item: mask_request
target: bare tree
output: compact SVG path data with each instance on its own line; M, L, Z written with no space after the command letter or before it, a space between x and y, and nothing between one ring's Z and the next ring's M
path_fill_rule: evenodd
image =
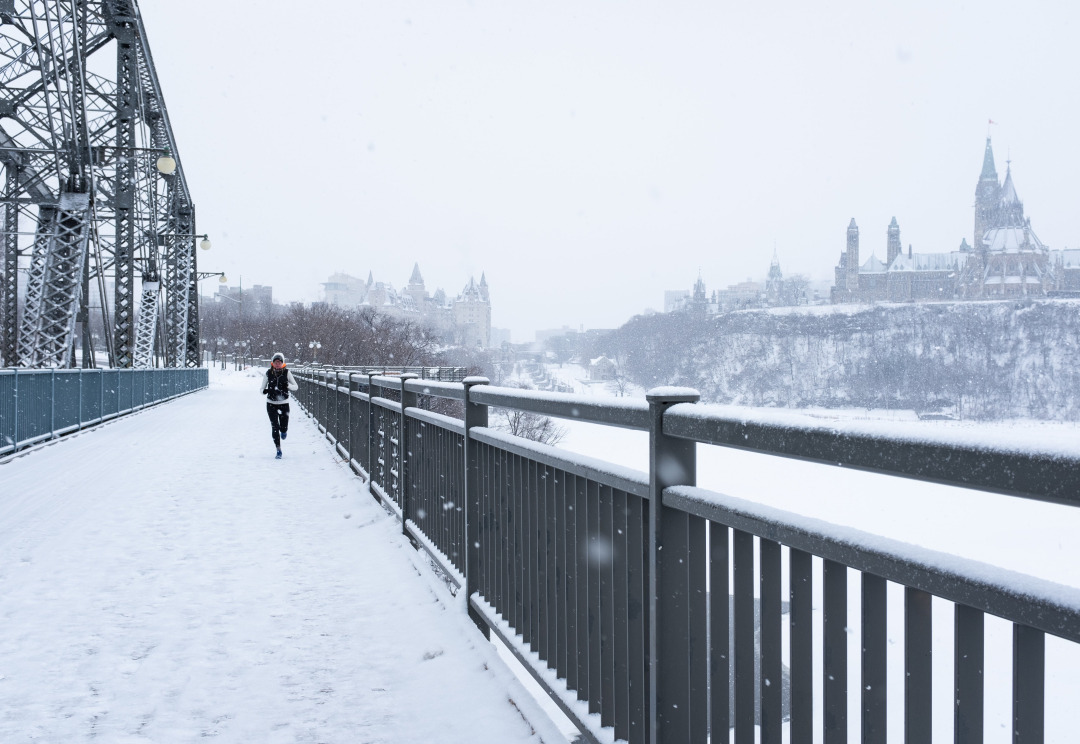
M567 432L565 427L559 425L551 418L540 414L512 409L500 408L493 408L491 412L492 426L516 436L547 445L554 446L566 436ZM531 389L527 384L521 383L515 386L522 389Z

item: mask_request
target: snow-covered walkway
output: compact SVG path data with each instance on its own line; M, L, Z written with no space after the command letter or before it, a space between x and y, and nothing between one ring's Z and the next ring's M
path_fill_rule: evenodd
M510 698L516 685L456 603L423 566L395 523L364 490L295 404L284 460L277 462L254 372L212 372L210 389L54 443L0 466L0 742L190 742L206 738L227 742L490 742L499 744L540 741Z

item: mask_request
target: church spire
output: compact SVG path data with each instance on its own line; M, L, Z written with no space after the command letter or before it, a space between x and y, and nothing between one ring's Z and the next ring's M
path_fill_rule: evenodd
M419 268L418 263L414 263L414 267L408 283L411 286L417 285L423 287L424 283Z
M989 135L987 138L982 169L980 176L980 181L985 180L993 180L996 184L998 179L995 164L991 141Z
M981 248L986 231L993 227L999 209L1001 198L1001 187L998 181L990 137L987 137L983 166L975 192L975 204L973 244L977 251Z

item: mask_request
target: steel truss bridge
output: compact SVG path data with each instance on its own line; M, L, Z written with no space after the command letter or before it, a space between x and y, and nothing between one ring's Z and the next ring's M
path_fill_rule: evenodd
M110 366L117 368L196 367L200 364L195 211L136 0L0 0L0 164L2 168L2 257L0 263L0 367L60 368L96 366L92 336L101 333Z

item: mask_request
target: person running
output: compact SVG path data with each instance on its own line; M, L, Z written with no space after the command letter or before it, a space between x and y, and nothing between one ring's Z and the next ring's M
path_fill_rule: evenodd
M276 447L276 459L282 459L281 441L287 438L290 407L288 402L289 392L298 390L298 383L286 366L283 354L279 352L273 355L271 364L262 383L262 394L266 395L267 401L267 412L272 426L272 437Z

